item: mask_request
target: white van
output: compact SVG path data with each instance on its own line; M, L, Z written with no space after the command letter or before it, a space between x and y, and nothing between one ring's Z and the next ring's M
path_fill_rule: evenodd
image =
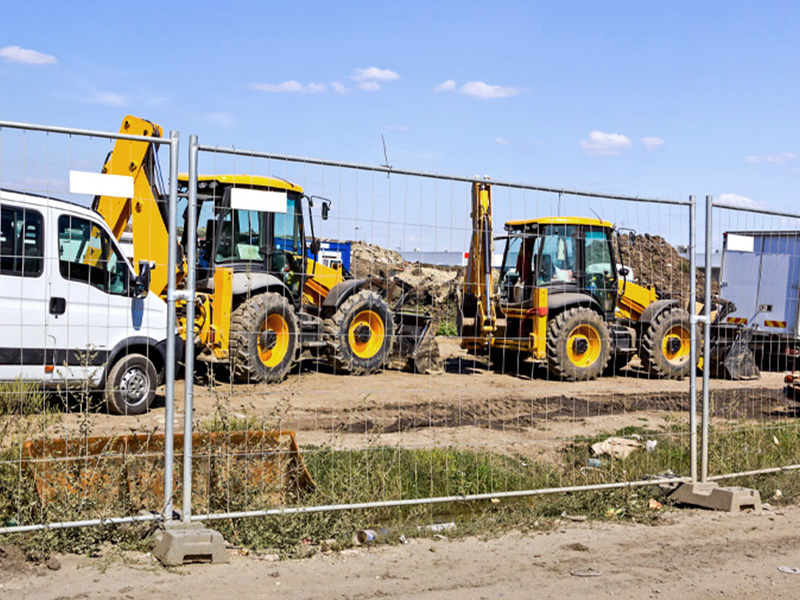
M0 381L21 379L43 383L47 387L88 385L91 389L104 391L108 411L120 414L140 414L147 411L163 378L166 361L167 304L148 290L150 265L142 263L138 277L104 222L93 210L60 200L0 189Z

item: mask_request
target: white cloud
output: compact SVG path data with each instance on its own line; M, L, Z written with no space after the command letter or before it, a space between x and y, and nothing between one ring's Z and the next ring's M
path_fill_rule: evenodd
M777 154L763 155L752 155L745 158L746 161L752 163L760 163L783 164L793 161L797 158L797 155L793 153L775 153Z
M591 132L588 140L582 140L580 143L587 154L598 156L615 156L620 154L622 150L629 148L632 144L631 140L625 135L613 133L607 133L597 130Z
M496 139L495 137L495 143L497 143L499 145L508 145L509 143L509 141L501 137L497 137Z
M325 84L314 83L310 83L306 85L294 80L290 80L277 84L256 83L248 85L250 88L259 91L275 93L294 93L311 94L323 92L326 90Z
M748 197L736 194L728 193L719 195L718 203L725 205L748 209L766 209L767 207L766 203L754 200Z
M664 146L665 140L661 138L657 137L644 137L640 140L647 150L654 150Z
M389 69L382 69L375 67L370 67L365 69L359 68L354 70L354 74L350 77L355 81L360 82L373 80L378 81L391 81L400 79L399 74Z
M338 94L343 95L350 93L350 90L340 82L332 82L330 85L334 92Z
M0 56L8 62L14 62L28 64L53 64L58 61L54 56L38 52L34 50L24 49L18 46L8 46L0 49Z
M470 81L460 88L460 93L484 99L490 99L503 98L516 95L520 93L520 89L516 88L488 84L479 81Z
M374 80L370 80L368 81L363 81L358 84L358 89L365 91L378 91L382 89L381 84Z
M433 90L436 93L448 91L456 91L456 82L453 80L446 80L435 87Z

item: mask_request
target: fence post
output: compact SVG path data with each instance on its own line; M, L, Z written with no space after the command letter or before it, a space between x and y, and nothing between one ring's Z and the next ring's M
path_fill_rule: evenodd
M697 460L697 379L696 366L698 361L697 354L697 323L696 308L697 298L696 287L697 283L696 272L696 199L694 195L690 197L689 218L690 238L689 249L690 274L689 293L690 329L690 363L692 367L690 371L690 413L689 417L690 429L690 464L691 478L693 483L697 482L698 469Z
M702 407L701 476L701 483L706 483L708 476L708 446L709 424L710 385L711 331L711 317L712 265L712 233L713 199L712 195L706 195L705 251L705 259L704 340L703 388Z
M183 458L183 494L182 519L184 523L189 523L191 519L192 491L193 411L194 335L196 277L197 185L197 165L198 143L197 136L193 134L189 136L189 174L187 215L185 227L188 232L186 258L187 266L186 303L185 376L184 435Z
M170 134L169 194L168 213L168 280L167 303L168 307L167 322L167 356L165 374L165 436L164 459L164 521L172 521L173 505L172 499L173 491L174 425L174 396L176 352L176 324L175 301L177 261L177 185L178 167L179 133L173 130Z

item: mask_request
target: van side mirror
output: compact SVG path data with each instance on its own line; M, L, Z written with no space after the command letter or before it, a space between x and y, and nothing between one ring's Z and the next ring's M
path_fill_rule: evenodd
M330 201L323 201L322 204L321 213L323 221L324 220L328 220L330 207Z
M148 261L143 260L139 262L139 275L135 277L132 286L132 295L136 298L143 299L149 294L151 263Z

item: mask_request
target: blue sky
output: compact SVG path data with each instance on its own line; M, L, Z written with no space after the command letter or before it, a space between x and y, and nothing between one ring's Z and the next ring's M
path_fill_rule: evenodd
M143 1L130 6L89 1L71 3L27 1L7 6L0 24L0 119L116 131L124 114L135 114L181 132L183 139L196 132L201 143L371 164L384 163L381 136L386 138L390 163L395 167L461 175L489 174L497 179L573 189L683 199L692 194L777 210L796 211L800 170L798 58L800 54L800 9L794 1L712 1L436 2L209 2L175 3Z

